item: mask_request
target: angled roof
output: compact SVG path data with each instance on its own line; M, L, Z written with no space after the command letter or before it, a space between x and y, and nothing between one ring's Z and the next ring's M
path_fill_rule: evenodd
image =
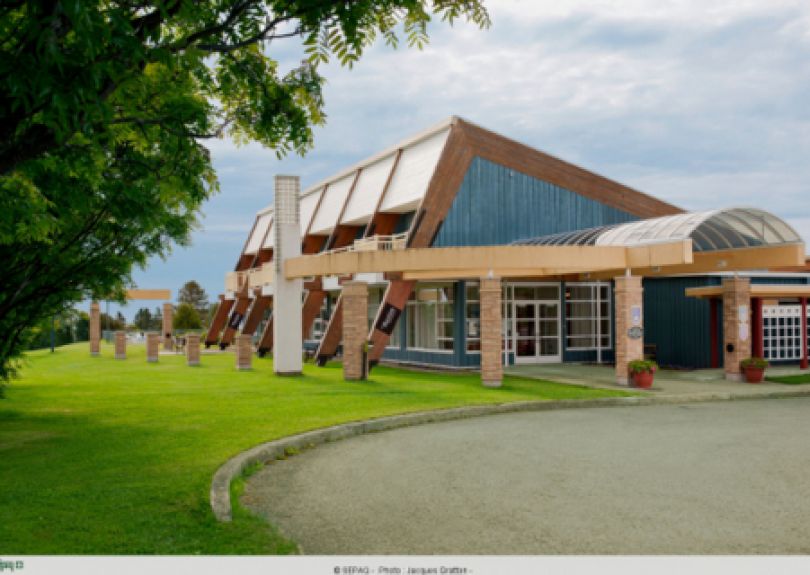
M410 245L429 245L437 228L447 213L473 158L479 157L559 186L641 218L645 218L680 213L680 209L665 202L473 124L453 115L439 123L333 175L311 186L301 193L301 236L332 236L340 226L367 226L377 214L399 214L429 208L411 232ZM273 247L272 210L271 205L258 213L257 223L246 245L246 256Z

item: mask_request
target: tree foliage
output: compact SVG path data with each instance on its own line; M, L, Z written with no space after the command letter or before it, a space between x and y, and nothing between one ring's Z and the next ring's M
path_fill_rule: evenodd
M182 286L178 293L178 304L186 303L192 306L196 311L201 322L206 323L209 306L209 302L208 295L199 283L194 280L190 280Z
M173 319L173 325L174 329L187 330L194 330L202 328L202 323L197 309L189 303L181 303L176 310Z
M303 153L313 145L312 127L325 121L319 64L333 58L350 67L377 37L396 46L399 34L417 48L427 40L428 24L433 17L452 23L461 17L486 27L490 20L480 0L171 0L135 2L120 0L54 0L31 2L11 1L0 3L0 313L0 378L7 378L32 326L71 303L86 299L122 299L134 265L143 266L151 255L166 256L173 244L186 245L202 204L218 187L205 141L226 135L240 142L255 140L283 155L290 152ZM309 58L291 70L284 70L271 55L275 44L285 38L299 38Z

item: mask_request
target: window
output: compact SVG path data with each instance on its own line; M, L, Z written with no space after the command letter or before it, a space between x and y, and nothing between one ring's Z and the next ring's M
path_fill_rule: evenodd
M328 293L324 299L320 309L318 315L313 322L309 335L308 340L321 340L325 332L331 317L331 313L334 308L337 296L333 293Z
M570 350L589 350L597 348L597 337L601 336L599 347L603 349L611 349L611 314L610 285L602 283L578 284L570 283L566 285L565 297L567 334L566 335L566 347ZM599 336L596 335L599 328Z
M465 321L466 351L474 353L480 352L480 299L479 284L475 282L466 282L466 291Z
M453 309L454 311L453 284L440 284L431 286L417 286L408 303L407 314L407 345L409 349L419 349L443 351L453 351L454 332Z

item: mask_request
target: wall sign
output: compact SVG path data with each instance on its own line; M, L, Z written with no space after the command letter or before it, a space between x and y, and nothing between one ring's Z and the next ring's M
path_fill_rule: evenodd
M402 310L389 303L386 303L383 308L375 325L375 329L376 329L390 336L392 333L399 317L400 317Z
M628 337L631 339L640 339L643 335L643 328L642 328L638 326L634 326L629 329L627 333L628 333Z
M640 305L631 306L631 326L642 326L642 309Z

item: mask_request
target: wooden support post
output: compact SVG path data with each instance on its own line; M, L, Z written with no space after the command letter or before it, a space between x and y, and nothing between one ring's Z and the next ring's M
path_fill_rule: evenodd
M710 298L710 305L710 368L719 368L720 366L719 348L720 344L719 323L720 306L721 300L717 298Z
M251 301L246 288L238 294L233 310L230 316L219 343L220 348L224 349L233 342L235 336L244 318Z
M265 325L257 348L257 352L260 357L264 357L268 353L272 351L273 343L273 316L271 315L268 319Z
M369 358L370 366L376 365L382 356L389 341L398 320L417 282L410 280L392 280L389 284L369 336L370 345ZM384 318L390 318L394 321L380 321Z
M254 293L253 303L242 328L242 334L253 335L262 319L272 300L272 296L265 296L261 295L261 290L257 289Z
M327 296L327 292L320 289L313 289L308 291L302 310L302 327L304 340L310 331L315 320L320 313L323 303Z
M343 294L341 293L338 298L330 316L329 321L323 335L316 353L316 360L318 365L322 367L336 354L341 341L343 330Z
M224 295L219 295L219 304L209 327L205 341L206 348L210 347L218 343L220 334L229 316L230 311L235 301L226 299Z

